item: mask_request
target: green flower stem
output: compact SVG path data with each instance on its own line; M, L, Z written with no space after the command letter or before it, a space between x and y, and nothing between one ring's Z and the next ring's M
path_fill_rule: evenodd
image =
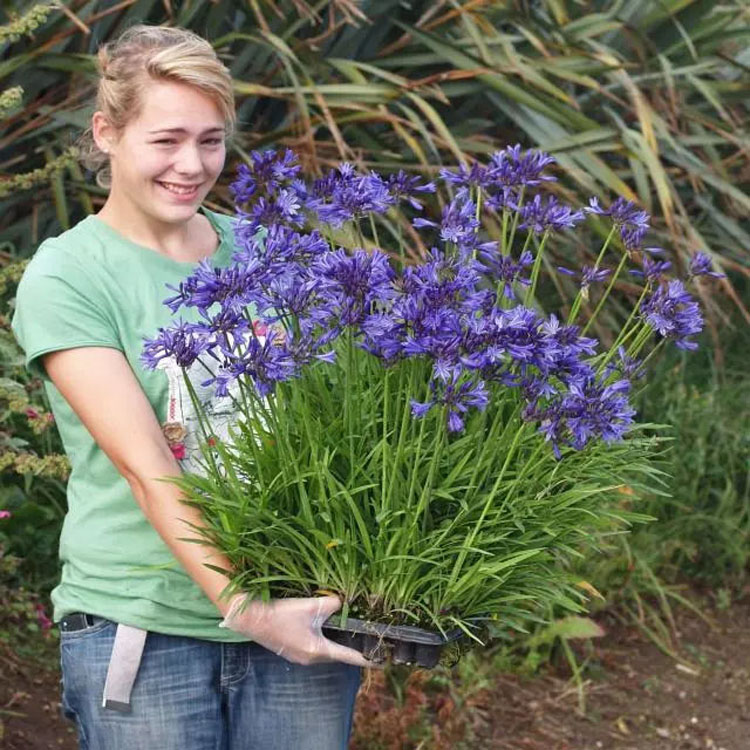
M191 400L199 425L203 437L206 443L211 435L210 425L204 414L199 400L193 384L188 375L186 368L182 367L182 372L183 378ZM209 462L213 471L217 471L213 453L209 450Z
M355 386L354 367L354 357L353 334L351 328L347 332L347 356L346 379L346 395L344 399L344 414L349 446L349 464L350 470L349 477L350 483L352 482L356 463L354 445L353 405L357 403L355 394L352 391Z
M256 425L266 424L265 420L260 420L256 406L258 402L262 403L262 399L256 398L253 393L248 393L248 389L244 379L239 378L237 382L239 383L243 402L243 406L240 412L244 419L245 428L239 428L250 433L248 442L256 465L260 457L260 452L257 444L257 440L260 430L256 429ZM266 483L262 473L258 473L256 477L262 492L266 492Z
M508 299L502 292L505 283L502 279L498 281L496 289L496 296L503 308L506 309L510 307L513 300ZM521 254L526 250L531 238L532 234L530 231L527 235L526 240L522 249Z
M477 222L480 222L481 209L482 197L482 192L481 188L477 185L476 192L476 208L475 217ZM476 259L477 251L475 246L472 252L472 256L475 261ZM477 227L476 234L478 234L481 225Z
M602 308L608 297L625 265L627 258L627 254L624 252L615 272L609 282L605 291L588 321L582 330L580 335L584 336Z
M651 336L653 332L652 326L648 323L644 323L635 340L628 351L628 356L635 358Z
M652 330L649 324L644 321L636 324L628 334L627 339L634 335L634 336L626 351L626 355L629 357L633 357L640 349L651 334Z
M359 219L354 224L355 230L355 234L354 241L359 240L359 248L365 249L366 247L364 235Z
M659 340L651 352L645 357L640 366L641 368L645 368L646 365L661 347L665 344L666 340L667 339L663 338Z
M571 308L567 323L570 325L573 324L578 313L583 299L582 290L579 289L578 293ZM601 262L618 225L613 225L601 249L594 266L594 270L598 269Z
M314 523L310 502L305 484L299 466L297 453L289 442L289 434L287 429L282 430L277 414L272 411L271 414L274 426L274 434L283 439L280 446L286 449L287 455L284 464L293 466L294 474L300 495L300 503L303 516L307 519L310 524ZM281 383L276 390L278 400L283 400L284 404L278 404L280 415L285 412L284 405L288 408L292 405L287 397L285 392L289 389L283 387L289 384Z
M525 479L527 475L531 473L536 466L534 462L543 450L548 450L547 442L537 442L537 445L524 461L521 470L518 474L505 495L500 510L503 510L509 498L513 498L513 492L521 483Z
M640 322L631 328L625 336L620 339L616 349L613 345L610 349L598 364L597 374L601 374L606 366L614 356L618 348L625 345L632 336L640 330Z
M381 496L380 500L381 508L381 512L386 511L387 483L389 456L388 444L389 438L388 434L389 416L388 411L390 395L389 380L390 382L390 369L384 368L383 397L382 439L382 451L381 462L382 466L381 483Z
M370 212L370 223L374 241L377 247L380 248L380 244L377 230L373 214Z
M646 295L650 289L650 284L647 284L643 289L630 314L629 317L618 335L613 345L612 349L615 349L621 345L626 336L626 331L639 311L642 303Z
M628 318L618 334L614 342L610 348L600 366L599 372L602 372L604 368L616 353L619 347L625 343L632 335L637 328L637 325L629 328L639 310L643 300L649 289L649 285L646 285L643 289Z
M507 226L509 213L507 208L505 206L503 209L502 227L501 240L501 254L505 255L509 254L509 249L507 245Z
M532 270L531 282L524 299L524 303L528 308L535 295L544 247L551 230L546 230L539 245ZM529 231L526 243L524 246L524 252L530 239L533 235L533 232Z
M427 419L426 415L420 419L420 428L419 432L415 458L411 470L411 476L409 489L406 502L406 507L411 507L411 499L415 489L421 459L422 447Z
M518 205L518 209L514 213L513 221L511 231L508 247L508 254L512 253L513 243L515 238L516 230L520 214L520 209L522 208L524 199L525 185L523 185L520 192Z

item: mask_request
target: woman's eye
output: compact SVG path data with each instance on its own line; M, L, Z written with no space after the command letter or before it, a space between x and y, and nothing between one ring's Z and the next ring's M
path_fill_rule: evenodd
M218 138L213 138L205 141L204 140L204 144L214 145L218 145L222 143L224 139ZM168 144L170 145L175 143L175 139L161 139L154 142L156 144Z

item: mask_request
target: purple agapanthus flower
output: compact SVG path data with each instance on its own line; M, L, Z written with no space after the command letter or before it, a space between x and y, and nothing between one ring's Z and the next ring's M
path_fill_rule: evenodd
M476 204L470 199L467 188L460 188L453 199L443 211L440 229L440 238L447 243L453 243L458 247L463 249L472 247L476 240L476 231L479 225L476 215Z
M517 145L494 154L488 164L442 171L441 177L455 193L438 222L420 216L411 222L416 229L431 228L435 245L420 263L403 262L398 273L383 251L333 249L326 238L327 230L383 213L402 201L421 212L421 196L434 191L436 185L401 171L395 175L364 174L344 163L311 183L305 182L292 152L254 152L231 187L237 201L236 253L227 269L203 262L176 288L167 302L173 313L187 306L200 319L164 329L144 346L143 362L153 368L168 356L186 368L198 359L214 373L206 383L225 396L240 378L264 398L273 392L276 384L299 376L307 366L335 363L341 346L355 346L378 358L386 368L413 358L425 362L432 373L426 400L410 400L415 418L441 407L451 434L463 430L470 409L485 410L494 391L515 388L526 420L534 421L559 455L563 446L580 449L596 438L608 442L622 438L632 421L628 381L642 374L642 365L622 352L598 374L597 340L581 335L581 329L523 305L507 308L519 286L529 286L534 256L526 250L518 258L498 252L498 243L487 241L476 213L481 206L518 210L521 227L535 233L574 227L590 212L611 217L629 251L640 247L649 224L649 215L620 198L605 211L595 199L581 212L531 190L555 178L543 172L555 159L540 151L524 151ZM643 258L643 271L650 283L640 314L652 327L684 348L694 348L691 337L703 327L697 304L679 283L660 280L669 263ZM560 270L576 277L583 292L610 276L611 270L586 266L578 271ZM714 274L706 257L698 253L690 264L689 277ZM474 187L480 200L471 200Z
M508 187L535 186L547 181L557 181L554 176L544 174L544 169L551 164L555 163L555 158L546 153L539 150L530 150L523 152L519 143L514 146L505 148L492 154L490 164L491 176L494 184L499 187Z
M208 334L202 326L180 320L170 327L159 328L158 335L152 339L145 339L141 357L142 364L148 369L155 369L163 359L173 357L180 367L188 368L197 360L199 356L213 347L216 342L215 337Z
M390 192L387 182L376 173L362 176L358 175L351 164L343 164L326 177L315 182L305 207L315 213L320 221L335 228L341 227L346 222L357 219L369 214L384 214L397 200Z
M460 165L457 170L444 168L440 170L439 175L445 182L464 188L469 188L473 187L486 188L490 186L494 181L491 174L491 169L478 163L474 163L468 168L464 165Z
M224 397L228 395L231 384L241 377L246 377L250 379L261 397L266 397L273 391L276 383L290 379L297 374L297 364L286 346L280 333L270 329L262 341L257 337L250 337L239 350L219 368L217 372L203 382L203 387L214 385L217 396Z
M262 227L269 227L281 224L290 224L298 227L302 225L304 218L301 214L302 206L298 195L294 190L283 188L271 197L267 198L261 196L255 199L249 211L237 210L237 215L246 227L245 231L252 234Z
M517 262L510 256L502 255L498 250L498 243L486 243L479 253L479 257L483 268L494 284L501 283L503 287L503 295L508 299L515 299L515 294L513 286L516 282L525 287L531 286L531 279L522 275L533 265L534 257L530 251L523 251Z
M699 251L692 256L689 264L688 273L688 278L700 276L709 276L715 278L725 278L725 274L720 273L712 270L712 262L709 256L704 253Z
M665 261L653 260L647 255L643 255L642 269L630 269L630 274L644 278L649 282L653 282L657 281L670 269L672 265L670 261Z
M619 372L625 378L632 381L637 378L642 378L644 374L643 366L643 362L635 357L629 357L626 352L624 346L617 346L617 361L613 364L611 372Z
M688 338L699 333L703 327L703 320L698 303L685 289L683 284L680 280L674 279L665 284L657 287L649 298L645 300L640 313L648 323L665 338L673 339L678 348L692 350L697 348L697 343Z
M230 186L230 190L234 197L236 204L241 205L248 202L259 192L263 192L267 195L271 195L290 181L296 178L301 168L297 162L296 155L289 148L280 153L272 149L263 152L259 151L252 151L250 157L250 164L239 164L237 171L237 176Z
M592 375L579 381L570 382L567 390L548 400L541 398L535 402L530 402L524 411L524 419L539 422L539 430L552 445L555 455L561 457L561 446L568 445L577 450L583 449L587 443L594 439L600 439L608 443L621 440L632 424L635 412L628 399L630 380L623 379L607 384Z
M650 226L650 217L648 213L638 208L635 204L619 196L608 209L603 209L599 204L598 198L590 197L589 206L584 209L587 213L592 213L603 216L609 216L620 230L620 234L626 249L630 252L641 248L644 237Z
M627 396L630 390L630 382L626 379L622 379L608 385L590 379L582 383L571 383L569 394L562 399L560 410L563 414L572 437L572 446L580 451L591 438L599 437L606 443L621 440L633 421L635 411L629 403Z
M456 432L463 430L465 415L471 407L483 411L489 403L489 393L485 385L481 380L469 379L464 379L460 368L453 368L443 375L433 379L430 383L432 398L426 402L411 401L412 414L418 418L422 418L435 406L441 405L446 407L447 425L449 431Z
M557 270L564 274L578 279L581 292L584 299L588 299L590 286L593 284L606 280L611 274L611 270L598 268L585 265L578 271L559 266L558 265Z
M488 186L486 190L487 196L485 203L486 207L495 211L506 209L516 210L522 191L548 181L557 181L555 176L544 174L545 168L557 160L542 151L531 150L522 153L520 143L496 152L492 155L487 174Z
M229 267L215 268L210 260L206 259L197 264L195 271L177 287L166 285L177 293L163 302L174 312L181 307L195 307L204 312L214 304L218 303L228 306L245 306L252 300L248 298L248 290L254 289L263 270L259 263L251 263L245 266L234 265Z
M394 294L392 283L394 272L386 255L379 251L355 250L352 254L340 249L317 258L312 271L319 282L318 294L321 300L322 307L345 326L360 325L375 303L388 301Z
M545 203L541 195L535 195L531 202L527 203L520 207L515 206L520 212L521 222L518 228L529 229L536 233L542 233L548 230L557 231L573 227L584 219L583 211L575 211L568 206L559 203L554 195L550 195Z
M396 200L404 200L417 210L421 210L423 207L422 203L416 198L416 194L427 193L433 193L437 190L434 182L423 183L420 177L407 175L402 169L397 174L389 176L386 182L388 190L392 197Z

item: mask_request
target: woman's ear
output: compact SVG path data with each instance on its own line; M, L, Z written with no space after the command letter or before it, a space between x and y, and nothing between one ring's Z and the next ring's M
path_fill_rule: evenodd
M104 113L100 111L96 111L92 117L92 137L97 146L103 153L108 154L111 152L116 143L116 132Z

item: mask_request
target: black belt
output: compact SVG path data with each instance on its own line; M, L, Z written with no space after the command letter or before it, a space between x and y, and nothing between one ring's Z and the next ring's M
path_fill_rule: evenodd
M61 631L72 632L89 627L106 618L86 613L76 612L65 616L59 621L58 626Z

